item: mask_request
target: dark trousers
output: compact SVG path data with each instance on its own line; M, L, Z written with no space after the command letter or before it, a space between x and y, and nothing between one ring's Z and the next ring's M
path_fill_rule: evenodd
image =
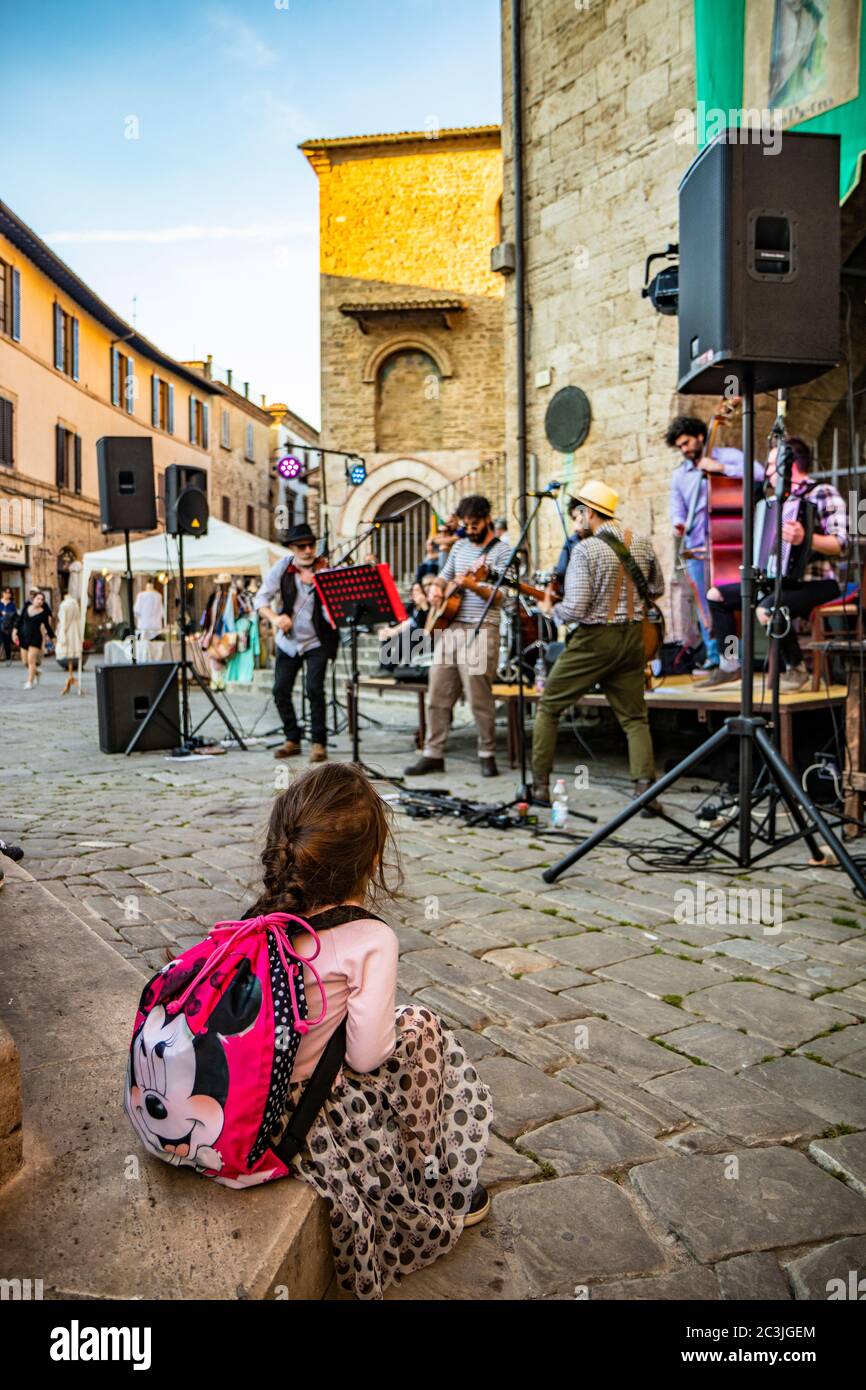
M793 619L807 617L814 608L839 596L840 590L834 578L793 584L782 584L779 606L788 609L792 622L786 635L778 643L786 669L801 665L802 655L798 639L793 627ZM741 585L736 583L717 586L722 597L721 601L708 601L712 619L712 633L722 655L728 655L726 640L736 634L735 614L739 611L741 602ZM773 596L771 591L760 599L758 606L766 610L772 609Z
M301 667L305 667L305 686L310 708L310 730L311 742L325 745L327 740L325 681L328 659L320 646L300 655L290 656L278 650L275 665L274 698L283 726L287 741L300 742L304 734L297 718L292 697L295 681Z
M12 660L12 639L11 632L4 632L0 631L0 644L5 655L6 660Z

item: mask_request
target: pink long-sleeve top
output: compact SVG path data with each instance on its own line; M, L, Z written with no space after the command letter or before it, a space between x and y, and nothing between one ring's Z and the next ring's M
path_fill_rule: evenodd
M323 930L320 935L321 953L314 963L321 978L327 1000L327 1014L322 1023L314 1026L302 1037L292 1071L292 1082L305 1080L311 1075L329 1039L343 1019L347 1019L346 1046L346 1065L354 1071L364 1073L374 1070L393 1052L396 1039L395 1019L398 942L394 931L383 922L367 919ZM309 968L303 967L309 1017L315 1018L320 1010L319 988ZM315 949L313 939L305 932L294 938L295 949L306 957Z

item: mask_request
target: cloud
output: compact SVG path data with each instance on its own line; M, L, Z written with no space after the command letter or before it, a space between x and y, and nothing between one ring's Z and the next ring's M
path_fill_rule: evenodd
M51 244L137 243L164 244L192 241L223 240L248 240L271 241L291 236L304 236L316 232L313 224L300 221L279 223L256 223L240 227L188 225L153 229L128 229L60 230L47 233L44 239Z
M263 41L251 26L224 10L217 10L209 14L209 19L212 29L222 40L221 46L224 57L256 69L265 69L274 67L278 61L278 54Z

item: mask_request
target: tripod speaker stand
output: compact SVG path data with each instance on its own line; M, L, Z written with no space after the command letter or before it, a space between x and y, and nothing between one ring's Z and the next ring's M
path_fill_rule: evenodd
M173 663L157 698L125 750L126 756L133 752L151 721L158 715L164 693L180 675L181 687L180 724L177 730L180 745L173 751L173 756L186 756L205 744L205 739L198 735L198 730L213 711L217 713L231 736L243 751L247 751L243 740L188 657L186 645L188 629L188 619L186 603L186 586L183 557L183 532L176 535L178 550L178 571L180 594L179 632L181 653L179 661ZM207 697L212 707L195 728L191 728L191 717L189 701L190 680L194 681Z
M866 898L866 880L818 808L804 792L793 771L786 765L768 732L766 720L754 714L753 688L754 630L756 598L753 553L753 497L751 461L754 457L754 382L751 370L746 371L743 393L743 556L741 594L743 683L740 715L725 720L723 727L562 860L542 873L545 882L555 882L563 873L610 836L723 745L735 740L739 754L738 807L735 816L709 835L702 835L664 812L660 817L699 843L683 863L708 849L714 849L746 870L791 842L805 838L816 862L821 858L815 834L817 830L861 897ZM753 823L753 775L757 756L771 787L785 805L798 831L777 840L773 827L770 838ZM736 828L738 840L736 853L721 842L731 828ZM764 841L767 847L756 850L755 840Z

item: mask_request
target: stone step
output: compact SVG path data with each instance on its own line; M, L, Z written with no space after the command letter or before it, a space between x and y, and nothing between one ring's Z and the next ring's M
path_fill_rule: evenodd
M151 1299L322 1299L334 1277L326 1206L303 1181L287 1179L239 1193L147 1157L120 1106L125 1064L142 976L20 866L12 864L0 900L0 972L4 1019L20 1052L24 1111L24 1165L0 1192L0 1278L40 1277L46 1298Z

